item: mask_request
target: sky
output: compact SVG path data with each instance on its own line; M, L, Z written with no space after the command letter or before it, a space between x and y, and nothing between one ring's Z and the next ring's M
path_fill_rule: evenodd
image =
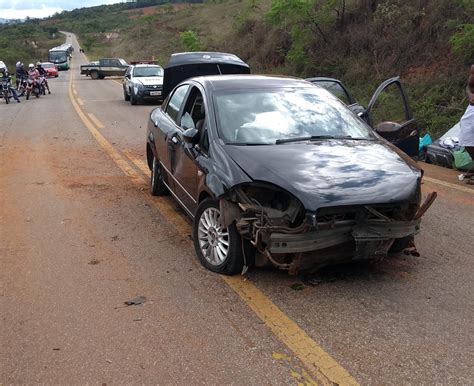
M0 0L0 19L22 19L28 16L31 18L43 18L64 10L71 10L77 8L87 7L105 4L110 4L120 2L120 0Z

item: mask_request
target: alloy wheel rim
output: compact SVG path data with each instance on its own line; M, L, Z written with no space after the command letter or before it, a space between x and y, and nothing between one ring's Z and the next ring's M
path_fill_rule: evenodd
M198 235L199 245L202 253L207 262L214 266L221 265L227 258L229 250L229 234L227 228L223 228L220 224L220 214L219 210L213 207L209 207L203 211L200 217L198 227Z

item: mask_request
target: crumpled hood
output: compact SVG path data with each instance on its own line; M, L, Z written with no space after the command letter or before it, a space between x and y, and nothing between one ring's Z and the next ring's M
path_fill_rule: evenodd
M421 176L420 170L410 165L386 144L382 141L326 140L322 141L292 143L277 145L255 146L239 146L225 145L225 149L234 161L254 180L269 182L287 190L300 200L306 209L314 211L321 207L369 204L382 204L407 200L416 192L418 180Z
M136 81L146 86L153 85L160 85L160 87L163 83L163 77L141 77L139 78L135 78Z

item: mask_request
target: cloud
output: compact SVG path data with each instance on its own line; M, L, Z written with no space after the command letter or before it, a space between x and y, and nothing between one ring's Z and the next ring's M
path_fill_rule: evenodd
M57 12L79 8L88 7L105 4L110 4L122 2L118 0L79 0L39 0L41 1L32 0L28 1L24 0L0 0L0 14L2 18L13 19L22 19L28 16L31 18L41 18L50 16Z

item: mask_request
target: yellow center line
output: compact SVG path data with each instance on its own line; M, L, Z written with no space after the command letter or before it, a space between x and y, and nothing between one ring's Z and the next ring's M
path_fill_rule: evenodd
M105 127L99 119L92 113L88 113L88 115L91 120L98 129L104 129Z
M251 282L242 276L221 276L224 282L239 295L242 300L246 303L274 334L277 338L289 348L320 384L359 385L356 380L293 321L283 312ZM74 108L86 127L97 141L125 174L131 178L134 183L142 186L146 182L145 178L135 171L128 162L103 136L94 125L92 120L87 117L75 99L72 90L73 80L71 72L69 86L69 97ZM163 197L152 201L162 216L174 226L178 232L189 234L191 230L191 225L181 217ZM134 158L130 153L124 153L140 171L146 175L150 173L144 160Z
M77 103L82 106L84 106L84 104L82 100L83 99L77 98Z
M425 176L423 176L423 180L429 182L437 184L443 186L453 189L454 189L467 193L474 194L474 189L469 188L467 187L461 186L451 183L440 180L433 178L429 177Z

